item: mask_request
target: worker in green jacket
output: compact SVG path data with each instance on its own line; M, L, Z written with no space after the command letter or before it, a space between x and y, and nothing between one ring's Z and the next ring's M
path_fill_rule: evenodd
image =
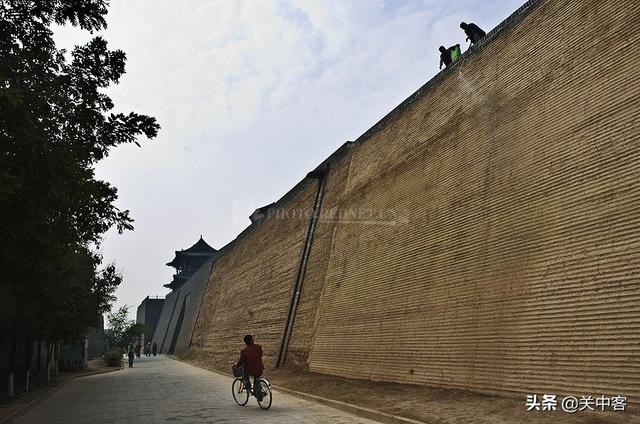
M440 69L442 69L443 63L447 67L461 55L460 45L457 44L446 49L443 45L439 47L439 51L441 52L440 57Z

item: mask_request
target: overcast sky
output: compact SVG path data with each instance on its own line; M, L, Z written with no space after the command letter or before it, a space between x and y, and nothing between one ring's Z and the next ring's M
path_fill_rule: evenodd
M115 149L97 168L97 175L119 188L118 207L131 210L136 230L121 235L110 231L101 247L106 262L115 261L126 277L117 292L117 306L132 305L131 318L145 296L165 295L174 270L164 264L173 258L175 250L189 248L201 236L217 250L229 242L250 223L248 216L254 209L277 200L346 140L353 141L438 72L439 45L466 44L459 22L474 22L488 32L522 4L524 0L489 1L485 0L246 0L112 0L107 18L108 28L103 34L112 48L127 52L127 72L119 84L108 90L119 112L135 111L155 116L162 127L157 139ZM92 38L88 33L67 27L55 30L58 47L68 49Z

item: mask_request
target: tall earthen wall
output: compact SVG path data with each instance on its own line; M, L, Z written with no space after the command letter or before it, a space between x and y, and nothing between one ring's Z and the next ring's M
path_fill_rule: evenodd
M358 143L353 153L342 205L344 209L367 210L407 217L396 225L340 223L336 225L309 365L312 371L366 379L415 383L496 392L618 394L640 397L640 356L640 146L638 136L640 97L638 33L629 30L640 12L639 3L628 1L546 1L515 26L471 56Z
M307 262L298 306L294 318L291 339L287 350L286 363L288 367L303 369L308 368L308 358L314 335L319 303L322 293L331 250L331 245L338 217L343 212L341 205L343 201L342 197L347 180L351 155L351 143L347 143L328 160L328 169L321 206L313 236L309 257Z
M207 290L205 294L191 347L197 360L227 371L231 362L235 361L243 344L242 337L247 334L256 335L256 342L263 346L265 366L272 368L276 363L291 297L300 261L303 243L308 226L308 213L312 210L317 190L317 181L305 180L269 209L260 223L252 225L227 247L214 264Z
M172 322L176 319L180 306L177 301L179 296L179 292L172 292L166 295L166 296L156 328L152 337L152 342L157 344L158 353L167 353L169 345L171 341L171 337L169 334L169 328Z
M330 163L319 217L309 255L287 356L287 366L347 377L461 388L494 393L622 394L640 400L640 186L640 93L638 32L631 30L640 11L640 2L622 1L548 1L533 2L475 50L414 94ZM265 348L267 367L275 366L308 225L306 219L269 219L250 228L226 248L214 266L191 345L196 359L224 370L237 354L241 334L254 333ZM277 203L281 209L312 209L317 188L315 180L307 179Z
M188 350L192 337L197 317L200 311L201 303L209 278L213 263L218 256L214 255L212 259L203 264L193 276L179 289L180 293L180 297L178 300L178 305L184 304L184 314L180 327L175 330L173 336L176 340L176 344L173 353L177 355L184 355Z
M185 354L188 350L197 317L213 263L218 256L217 252L211 259L206 262L180 287L167 295L161 312L153 339L157 343L159 353L181 355Z

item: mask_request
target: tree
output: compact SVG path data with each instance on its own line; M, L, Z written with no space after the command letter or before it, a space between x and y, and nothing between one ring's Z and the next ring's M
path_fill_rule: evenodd
M98 35L85 45L75 47L67 61L65 51L56 49L50 28L52 24L70 24L92 32L106 28L107 0L43 0L0 0L0 223L0 268L3 272L0 288L0 334L18 332L56 339L77 336L101 314L108 311L115 289L122 280L112 264L98 272L102 258L91 249L99 245L105 231L114 226L121 232L133 228L129 211L116 208L117 190L107 182L95 178L94 165L109 154L110 149L125 143L137 143L138 136L155 137L159 128L154 118L136 113L112 113L114 102L102 91L111 84L118 83L125 70L125 53L119 50L109 51L105 40Z
M147 328L146 324L136 322L128 319L128 312L129 306L125 305L116 310L116 312L108 314L109 331L112 345L119 348L122 352L126 351L128 345L132 344L136 345L140 335L146 332Z

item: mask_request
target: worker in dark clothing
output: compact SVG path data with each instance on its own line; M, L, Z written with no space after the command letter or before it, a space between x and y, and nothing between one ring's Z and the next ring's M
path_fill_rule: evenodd
M474 23L468 23L462 22L459 27L462 28L467 36L466 41L470 40L472 44L476 43L487 34L484 31Z
M261 402L263 395L260 385L258 381L262 374L265 368L262 359L262 349L260 345L254 343L253 335L246 335L243 339L246 346L241 350L239 360L233 366L237 368L243 366L243 381L249 393L251 393L251 384L249 380L250 375L254 377L254 396Z
M447 67L460 56L460 48L459 43L455 45L448 48L448 49L443 46L438 47L441 53L440 58L440 64L439 68L441 69L443 64Z
M451 59L451 54L450 49L452 48L447 49L443 46L439 46L439 51L441 52L440 57L440 63L439 68L442 69L443 64L447 67L451 64L452 60Z

